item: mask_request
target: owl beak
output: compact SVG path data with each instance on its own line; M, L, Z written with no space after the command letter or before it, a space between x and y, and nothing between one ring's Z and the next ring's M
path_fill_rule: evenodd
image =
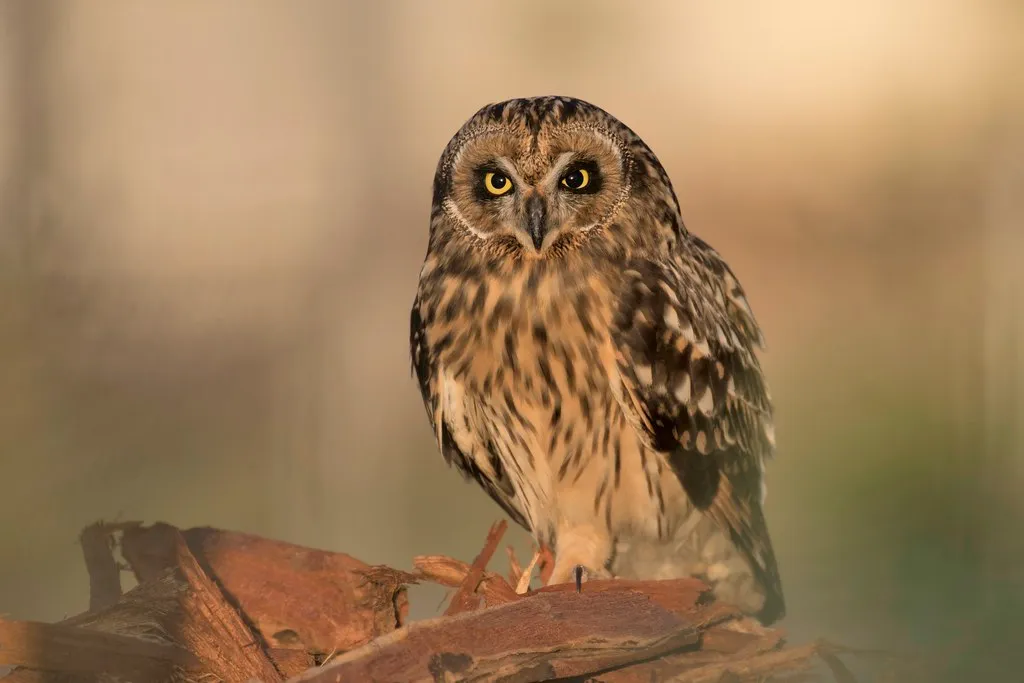
M537 193L533 193L527 198L526 203L527 229L534 245L537 250L540 250L547 232L547 225L546 204L543 197Z

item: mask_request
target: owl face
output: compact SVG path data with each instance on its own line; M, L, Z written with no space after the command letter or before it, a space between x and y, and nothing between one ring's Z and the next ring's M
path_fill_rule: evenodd
M453 137L439 163L434 185L434 232L450 232L471 248L529 259L551 259L566 255L595 239L635 241L643 231L657 229L639 218L662 205L661 214L679 213L671 188L653 153L629 129L601 109L570 97L547 97L512 100L484 107Z
M608 220L628 185L620 145L601 132L552 127L543 130L534 138L514 129L499 129L483 133L467 141L453 163L450 199L444 208L456 221L463 222L478 238L516 244L527 254L538 255L559 241L571 241Z

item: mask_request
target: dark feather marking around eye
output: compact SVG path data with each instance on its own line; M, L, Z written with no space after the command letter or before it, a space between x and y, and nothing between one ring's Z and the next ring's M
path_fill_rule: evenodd
M512 180L508 176L504 170L492 163L488 163L477 168L475 172L475 180L473 188L474 197L479 201L484 202L491 202L514 194L515 188L513 187L508 191L498 195L493 194L486 189L485 184L485 178L488 173L493 173L501 176L505 178L505 182L511 184Z
M598 163L590 159L581 159L570 164L563 175L563 179L567 174L579 169L585 170L589 175L589 182L585 187L578 189L572 189L559 182L559 188L572 194L584 195L597 193L603 188L603 178Z

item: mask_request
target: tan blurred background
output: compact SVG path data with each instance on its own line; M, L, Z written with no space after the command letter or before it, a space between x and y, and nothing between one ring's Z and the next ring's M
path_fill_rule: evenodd
M360 2L0 0L0 614L48 621L86 608L88 591L76 533L96 518L154 520L246 530L405 567L416 553L474 556L499 508L444 465L433 444L408 362L408 312L425 248L433 166L450 136L482 104L515 96L560 93L589 99L624 120L656 150L674 180L688 226L723 252L745 283L770 345L765 362L778 408L780 454L769 470L768 511L789 597L788 629L795 639L824 636L856 645L944 648L950 680L1019 680L1002 658L1018 650L1024 585L1024 279L1024 3L1007 0L706 2ZM415 616L432 614L441 595L413 593Z

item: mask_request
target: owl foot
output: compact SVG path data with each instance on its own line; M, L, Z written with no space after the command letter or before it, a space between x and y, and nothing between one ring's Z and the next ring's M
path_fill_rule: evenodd
M554 572L548 585L573 582L575 583L577 593L581 592L583 583L591 579L606 578L609 576L607 571L601 571L592 569L583 564L575 564L565 568L567 571Z
M607 566L607 559L611 552L611 542L605 532L588 526L565 527L560 530L556 549L554 566L548 581L548 585L570 583L575 583L577 591L581 591L583 582L589 579L606 578L610 576Z
M575 581L576 592L580 593L582 589L582 584L591 579L603 579L612 578L611 574L606 570L593 570L582 564L576 564L572 569L572 574Z

